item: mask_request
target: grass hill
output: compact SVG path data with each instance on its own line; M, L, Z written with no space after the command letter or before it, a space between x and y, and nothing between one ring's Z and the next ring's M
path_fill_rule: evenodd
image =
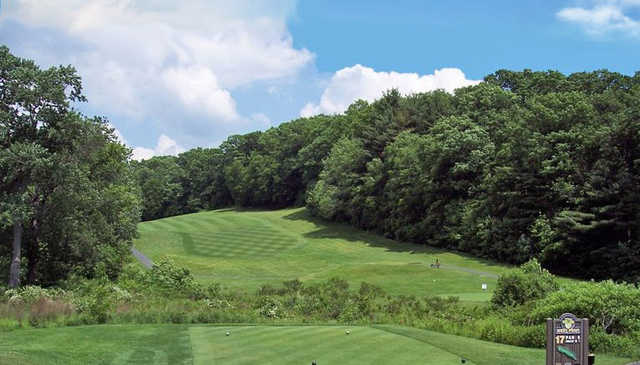
M165 256L171 257L179 265L191 269L196 278L203 282L218 282L225 286L253 291L263 284L279 284L283 281L296 278L308 282L316 282L339 276L356 286L362 281L378 285L391 294L459 296L462 301L482 302L489 299L498 275L508 269L493 263L464 255L391 240L344 225L323 222L309 216L304 208L271 211L250 211L220 210L179 216L141 223L139 227L140 237L133 244L153 261ZM430 267L437 259L441 264L439 269ZM482 283L488 283L488 291L481 290Z
M227 365L250 364L310 364L315 359L319 365L334 364L417 364L436 365L459 364L463 356L469 365L536 365L544 362L544 350L514 347L416 329L395 326L361 327L325 326L238 326L232 327L193 325L108 325L24 330L1 334L0 349L0 365L74 364L148 364L152 365L179 364L223 364ZM597 364L602 365L621 365L627 362L623 359L598 355ZM351 335L345 335L345 329L350 329ZM230 331L230 336L226 336L226 331Z

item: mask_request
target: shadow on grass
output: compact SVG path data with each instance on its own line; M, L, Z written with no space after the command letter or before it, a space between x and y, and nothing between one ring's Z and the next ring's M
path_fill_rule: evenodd
M504 267L509 265L496 263L496 262L474 256L467 253L450 249L443 249L430 246L423 244L418 244L410 242L398 241L384 237L376 233L362 230L358 228L342 223L331 222L318 217L312 216L307 209L301 209L282 218L294 221L302 221L314 224L317 229L302 236L311 239L323 239L323 238L344 240L350 242L363 242L370 246L383 248L387 251L392 252L407 252L411 254L419 254L434 255L446 253L454 253L468 259L487 266L488 267Z

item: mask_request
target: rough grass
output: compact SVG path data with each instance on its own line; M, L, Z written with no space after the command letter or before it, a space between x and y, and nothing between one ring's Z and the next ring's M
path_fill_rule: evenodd
M139 227L140 238L133 244L154 261L165 255L172 258L180 265L190 268L198 280L204 283L218 282L228 287L253 291L263 284L279 285L282 281L298 278L303 281L318 282L334 277L344 278L355 286L364 281L380 286L391 294L416 295L455 295L466 301L483 302L489 299L498 275L508 269L500 265L464 255L391 240L344 225L327 223L309 217L304 208L273 211L242 211L228 210L197 213L141 223ZM437 258L443 264L439 270L429 267ZM481 283L487 283L490 289L484 293L481 289Z
M459 364L462 356L472 365L536 365L544 362L544 351L503 345L416 329L395 326L363 327L328 326L196 326L174 325L106 325L45 329L20 330L0 334L0 364L24 365L39 364L103 364L107 365L134 364L164 365L169 364L309 364L315 359L319 365L330 364L419 364L434 365ZM598 365L623 365L628 359L598 356L597 361ZM351 335L345 335L345 329L350 329ZM230 337L224 334L230 330Z

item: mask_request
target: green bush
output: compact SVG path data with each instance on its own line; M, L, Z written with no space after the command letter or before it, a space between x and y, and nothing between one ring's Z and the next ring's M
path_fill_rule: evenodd
M188 269L179 267L170 259L165 257L156 262L146 276L146 281L150 287L158 290L164 294L199 299L204 297L204 290L201 285L197 282L191 273Z
M578 282L572 283L538 301L530 316L533 321L541 323L547 318L557 317L563 313L570 312L581 318L589 318L592 325L609 334L627 334L640 331L640 289L630 284L619 284L610 280L599 282Z
M45 299L62 298L68 295L63 289L55 288L46 289L38 286L25 286L19 288L4 290L4 297L10 302L19 302L28 305L32 304L44 298Z
M262 296L256 304L256 308L258 312L262 317L276 319L285 317L285 314L283 310L283 305L281 301L277 297L269 296Z
M99 284L94 286L89 294L83 297L81 302L82 304L79 308L80 312L87 314L91 322L100 323L106 323L106 322L110 315L111 304L110 295L112 292L109 285Z
M347 323L351 324L356 322L360 320L365 316L358 302L352 300L348 300L345 306L342 311L338 317L338 320L343 323Z
M537 260L533 259L522 265L519 269L500 276L491 300L493 307L508 307L521 305L530 301L543 298L548 294L557 290L559 286L554 276L540 266Z
M611 353L628 356L634 358L640 358L640 336L621 336L609 334L606 333L600 329L596 328L590 334L589 344L592 351Z

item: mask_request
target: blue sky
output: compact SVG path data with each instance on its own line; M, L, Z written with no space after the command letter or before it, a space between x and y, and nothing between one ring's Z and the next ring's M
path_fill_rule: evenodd
M290 119L321 113L340 113L355 99L375 100L386 89L394 87L405 93L444 89L451 92L457 87L476 84L484 76L500 68L545 70L552 69L567 73L605 68L631 75L640 68L640 0L476 1L358 1L332 1L258 0L247 1L187 0L0 0L0 44L8 45L14 54L34 59L44 67L60 64L74 64L82 77L89 102L77 107L85 113L107 116L138 159L160 154L174 154L196 146L215 146L232 134L264 129Z
M601 68L608 68L626 73L638 71L637 57L640 53L638 38L609 33L588 36L581 26L559 19L556 15L561 9L582 5L590 9L592 2L552 1L470 1L466 0L428 1L399 0L394 2L350 1L310 1L298 3L296 14L289 22L295 46L308 48L317 54L316 65L321 72L332 72L343 67L359 63L384 71L431 73L435 68L460 67L469 77L480 78L500 68L521 69L555 69L565 72L576 72Z

